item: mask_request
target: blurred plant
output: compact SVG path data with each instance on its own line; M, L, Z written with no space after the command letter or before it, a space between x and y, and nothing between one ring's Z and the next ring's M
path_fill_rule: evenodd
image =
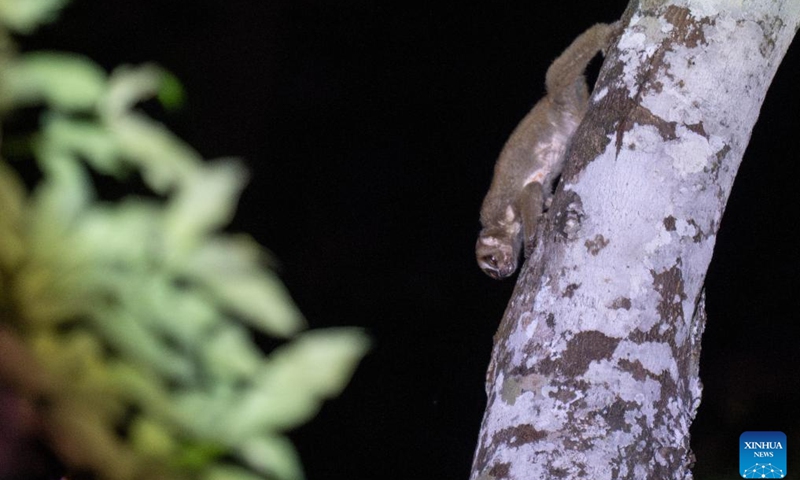
M315 415L323 399L338 395L368 347L362 331L349 328L303 331L305 324L276 275L267 268L266 254L249 236L220 233L219 229L230 221L246 175L242 164L232 159L204 162L197 153L163 127L135 109L137 103L154 95L169 103L179 96L179 83L158 66L120 67L109 75L89 60L76 55L47 52L16 55L9 31L28 34L36 25L52 18L64 0L0 0L0 105L5 115L21 106L42 106L41 127L31 145L43 179L29 193L13 168L0 159L0 381L34 403L45 441L72 471L89 471L104 479L300 479L303 475L294 449L282 433ZM97 198L90 171L124 180L138 174L153 195L104 202ZM290 340L265 356L254 343L250 329Z

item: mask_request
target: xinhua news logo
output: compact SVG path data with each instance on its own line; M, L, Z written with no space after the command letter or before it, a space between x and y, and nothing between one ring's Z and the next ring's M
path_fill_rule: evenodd
M739 456L740 462L739 471L742 478L758 478L767 479L784 478L787 473L786 436L783 432L775 431L749 431L741 434L739 441Z

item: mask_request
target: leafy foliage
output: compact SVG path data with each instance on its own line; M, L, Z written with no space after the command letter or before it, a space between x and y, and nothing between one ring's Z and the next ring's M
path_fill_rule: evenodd
M0 345L0 381L16 385L20 392L45 404L39 411L46 426L46 439L67 466L93 471L103 478L300 479L303 474L293 447L281 433L312 418L324 399L339 394L369 344L362 331L350 328L304 331L305 322L268 264L267 254L251 237L220 232L232 217L247 174L241 163L232 159L207 162L165 128L135 109L140 101L155 96L174 102L181 94L175 79L155 65L118 68L109 75L89 60L76 55L47 52L16 55L6 47L0 63L4 112L28 105L43 105L40 129L32 148L44 177L29 193L12 167L0 159ZM25 33L52 16L63 0L0 0L0 18L7 28ZM153 194L145 197L128 196L113 202L97 199L90 171L122 179L138 174ZM266 356L253 342L252 331L290 340ZM11 45L8 32L3 32L4 45Z

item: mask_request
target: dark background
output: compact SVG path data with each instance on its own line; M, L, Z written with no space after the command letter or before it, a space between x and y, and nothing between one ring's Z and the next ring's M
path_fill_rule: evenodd
M591 23L618 19L627 2L621 0L540 2L513 0L468 5L452 1L340 0L74 0L59 22L22 41L25 48L55 48L85 53L105 67L156 60L181 78L189 94L185 108L160 118L206 157L243 156L253 173L232 228L251 233L279 257L282 277L313 327L359 325L370 331L376 345L340 399L330 402L313 422L292 433L311 479L467 479L485 400L483 381L495 330L514 283L492 281L476 267L473 251L479 206L490 180L493 163L509 132L542 93L544 73L550 61ZM790 476L798 478L800 384L796 329L798 306L798 167L800 52L796 47L788 53L769 94L728 205L707 282L709 316L700 371L706 388L692 440L697 456L696 478L737 477L738 434L746 430L782 430L789 436Z

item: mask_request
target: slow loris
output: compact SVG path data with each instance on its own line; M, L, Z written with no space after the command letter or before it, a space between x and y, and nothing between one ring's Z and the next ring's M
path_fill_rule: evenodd
M573 134L584 116L588 103L588 89L583 74L588 63L598 52L607 46L613 26L605 24L596 24L580 35L551 65L545 75L546 94L523 119L508 139L497 161L491 186L483 202L480 214L482 228L476 246L478 266L487 274L496 279L508 277L516 270L523 241L527 248L531 247L539 218L553 193L554 183L561 173L567 148Z

